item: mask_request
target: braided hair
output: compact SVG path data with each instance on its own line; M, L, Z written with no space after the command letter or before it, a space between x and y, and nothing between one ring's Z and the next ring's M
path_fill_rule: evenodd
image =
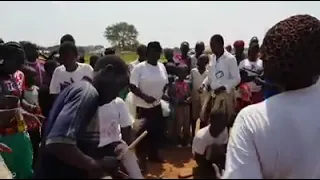
M315 17L308 15L296 15L279 22L266 32L261 48L261 58L264 62L264 72L265 78L275 84L279 85L286 90L295 90L310 86L314 83L314 79L317 78L320 72L320 66L319 62L320 56L320 21Z
M6 42L8 43L0 44L0 69L1 75L8 75L13 73L19 69L20 69L23 64L25 64L25 61L26 59L24 51L20 44L16 42Z

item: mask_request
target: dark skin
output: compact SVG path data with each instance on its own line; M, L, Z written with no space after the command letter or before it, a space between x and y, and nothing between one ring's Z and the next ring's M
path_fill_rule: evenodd
M188 74L188 68L186 67L179 67L177 68L178 74L177 72L178 78L178 80L176 81L183 82L185 80ZM190 102L191 92L188 92L188 93L181 102L177 102L179 101L175 98L175 92L171 91L171 93L174 93L170 96L173 97L173 101L176 103L178 103L189 104ZM173 91L175 88L175 86L173 86Z
M232 50L232 49L231 45L228 45L226 48L226 49L230 54Z
M204 50L205 50L205 46L204 42L197 42L195 46L195 54L196 58L199 58L200 55L203 54Z
M150 104L154 103L157 100L153 97L149 96L142 92L139 88L134 85L130 84L129 86L132 93L144 100L146 102ZM147 63L149 63L151 65L156 66L161 55L161 52L156 51L158 50L150 49L148 53L147 54ZM163 92L165 90L164 88Z
M199 67L197 67L200 74L203 74L204 73L206 69L206 65L209 63L209 59L208 55L202 54L198 59L197 66Z
M190 69L191 63L190 59L188 57L188 53L190 49L189 43L185 42L184 42L182 43L181 43L180 47L182 59L188 60L188 62L186 62L188 67L188 71L192 70Z
M147 47L143 45L141 46L139 46L137 50L137 54L139 58L138 57L139 62L142 62L146 60L147 58Z
M96 160L84 154L76 145L70 144L62 144L57 143L53 144L46 145L47 150L66 163L84 170L88 171L93 176L90 178L101 178L102 172L104 172L108 169L112 169L117 167L118 161L115 157L106 157L101 160ZM105 72L100 73L95 77L93 81L93 85L99 93L99 100L100 104L104 104L109 103L116 98L120 90L124 88L128 83L129 75L127 74L121 75L120 78L118 73L117 75L110 71L113 67L108 67L102 70ZM126 127L121 129L122 134L125 141L129 144L133 141L130 141L131 127ZM111 85L115 88L103 88Z
M26 55L26 57L29 62L35 62L37 59L39 55L39 54L36 47L34 46L28 45L30 46L25 47L25 50L24 48Z
M220 57L224 54L224 44L217 41L216 42L214 38L213 40L210 41L210 46L212 51L215 55L216 56L216 60L218 61ZM223 86L220 86L220 87L214 90L215 95L216 94L219 94L227 89ZM207 88L208 91L211 91L211 87L209 85ZM200 93L202 92L204 87L203 87L199 89Z
M164 53L165 59L166 57L167 62L174 62L173 57L174 57L174 53L172 49L167 49Z
M65 66L67 72L71 72L75 71L78 67L77 60L77 54L73 52L70 52L62 56L60 54L60 63ZM55 100L57 96L57 94L52 94L53 101L54 100ZM67 84L64 86L68 86L70 84ZM72 78L71 81L72 82L73 82Z
M259 48L258 46L251 46L250 48L249 46L248 55L248 59L250 62L254 62L257 61L258 58ZM243 82L250 82L254 80L256 78L253 76L248 76L247 72L243 70L240 70L241 80ZM260 83L257 79L257 84L261 84Z
M221 113L212 113L210 119L209 131L212 137L217 138L223 131L226 127L227 117L225 114ZM195 154L194 158L198 165L204 164L209 160L207 160L205 155L200 155L202 154L195 153ZM223 154L225 154L225 146L216 145L219 150L216 152L219 153L215 156L220 156ZM218 172L220 171L215 171Z

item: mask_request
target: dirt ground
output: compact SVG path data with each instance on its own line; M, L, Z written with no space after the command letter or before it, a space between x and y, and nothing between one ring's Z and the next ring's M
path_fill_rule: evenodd
M162 151L161 154L165 161L166 162L161 164L153 163L149 163L147 166L148 172L146 178L150 179L159 178L170 179L168 178L177 179L179 178L179 173L185 168L191 169L195 167L196 165L195 161L192 159L192 155L191 148L181 148L175 147L173 148L167 148Z

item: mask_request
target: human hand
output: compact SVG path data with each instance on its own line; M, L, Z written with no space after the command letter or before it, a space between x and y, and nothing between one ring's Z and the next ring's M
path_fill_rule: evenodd
M216 93L214 94L219 94L226 90L227 89L223 86L221 86L214 91Z
M156 100L154 97L150 96L145 96L144 99L144 101L150 104L154 103Z

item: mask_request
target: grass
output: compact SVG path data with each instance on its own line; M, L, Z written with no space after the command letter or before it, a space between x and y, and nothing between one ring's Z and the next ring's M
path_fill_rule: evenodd
M122 52L121 51L120 56L126 63L129 63L137 59L137 54L134 52ZM86 55L85 58L84 57L86 63L89 63L90 55ZM165 59L163 55L162 55L160 59L163 62Z

